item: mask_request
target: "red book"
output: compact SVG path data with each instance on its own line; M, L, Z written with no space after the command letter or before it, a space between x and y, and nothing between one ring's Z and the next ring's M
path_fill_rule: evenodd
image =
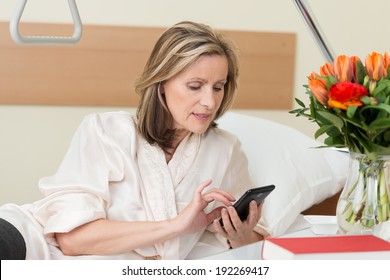
M340 235L336 236L302 237L274 238L266 238L263 243L262 252L262 258L270 260L281 259L287 260L288 259L343 259L347 260L366 259L379 259L390 260L390 243L373 235Z

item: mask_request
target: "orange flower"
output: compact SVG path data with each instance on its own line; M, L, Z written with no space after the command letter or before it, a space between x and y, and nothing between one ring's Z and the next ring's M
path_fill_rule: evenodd
M368 76L373 80L377 81L384 77L387 77L387 70L389 63L390 58L389 60L387 53L386 56L386 62L384 56L375 52L374 53L373 51L371 55L367 55L365 63L366 63L366 67ZM387 67L385 66L387 63Z
M357 71L356 66L357 62L358 62L362 63L361 62L360 58L356 56L352 56L348 59L350 59L352 65L353 71L352 71L353 73L354 81L358 81Z
M327 84L325 80L321 78L320 77L316 72L312 72L308 79L308 85L311 91L315 97L322 105L326 105L328 101L328 95Z
M326 62L320 69L320 75L323 76L335 76L334 72L334 68L332 64L328 62Z
M390 66L390 57L387 53L386 51L384 54L384 66L386 71L388 71L388 70Z
M354 83L350 82L339 82L334 84L333 84L329 92L329 97L328 104L330 108L338 108L343 110L347 110L349 106L361 106L364 104L360 100L361 97L369 95L367 88L359 84Z
M354 77L354 68L351 60L348 56L344 55L339 55L341 56L336 57L334 61L334 70L335 74L338 79L339 82L351 82Z

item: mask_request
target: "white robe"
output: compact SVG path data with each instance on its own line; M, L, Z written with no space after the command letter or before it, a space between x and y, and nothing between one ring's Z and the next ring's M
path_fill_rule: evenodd
M24 205L6 204L0 207L0 217L12 223L24 236L27 246L27 259L75 259L79 258L94 259L142 259L149 256L159 255L164 259L177 259L196 258L227 250L227 242L213 231L212 226L198 232L174 238L153 246L138 249L124 254L104 256L84 256L72 257L63 255L59 249L53 234L57 232L68 232L81 225L101 218L106 219L126 221L155 221L164 220L174 217L191 201L195 188L208 179L213 179L210 188L221 188L238 198L247 188L254 187L249 175L247 159L237 138L231 134L218 128L213 128L202 134L191 134L182 141L167 165L164 153L159 147L149 144L137 134L132 116L125 112L111 112L100 114L93 114L86 117L76 132L68 150L55 176L42 178L38 185L44 195L43 199L34 203ZM216 207L218 203L211 203L205 210L207 212Z

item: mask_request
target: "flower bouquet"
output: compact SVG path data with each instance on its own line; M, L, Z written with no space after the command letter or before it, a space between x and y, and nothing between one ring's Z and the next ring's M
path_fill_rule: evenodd
M365 66L357 56L341 55L335 58L333 63L326 62L320 69L319 74L313 71L308 78L308 83L305 87L309 98L309 103L308 107L300 99L295 100L300 107L289 112L304 117L318 124L319 128L315 133L315 138L325 136L323 147L348 148L350 155L350 170L345 187L340 197L337 212L340 228L346 232L355 231L358 226L360 231L371 231L375 224L389 220L390 216L389 174L387 165L390 161L390 58L387 53L381 54L373 52L365 58Z

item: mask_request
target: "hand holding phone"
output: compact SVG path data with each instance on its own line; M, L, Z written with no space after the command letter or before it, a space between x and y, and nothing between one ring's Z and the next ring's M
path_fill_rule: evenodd
M266 186L265 186L254 188L248 190L235 202L233 206L236 210L239 216L242 221L246 220L247 217L249 213L249 204L252 200L256 201L257 205L258 205L275 189L275 185L268 185ZM223 226L222 219L221 217L220 221L222 226Z

